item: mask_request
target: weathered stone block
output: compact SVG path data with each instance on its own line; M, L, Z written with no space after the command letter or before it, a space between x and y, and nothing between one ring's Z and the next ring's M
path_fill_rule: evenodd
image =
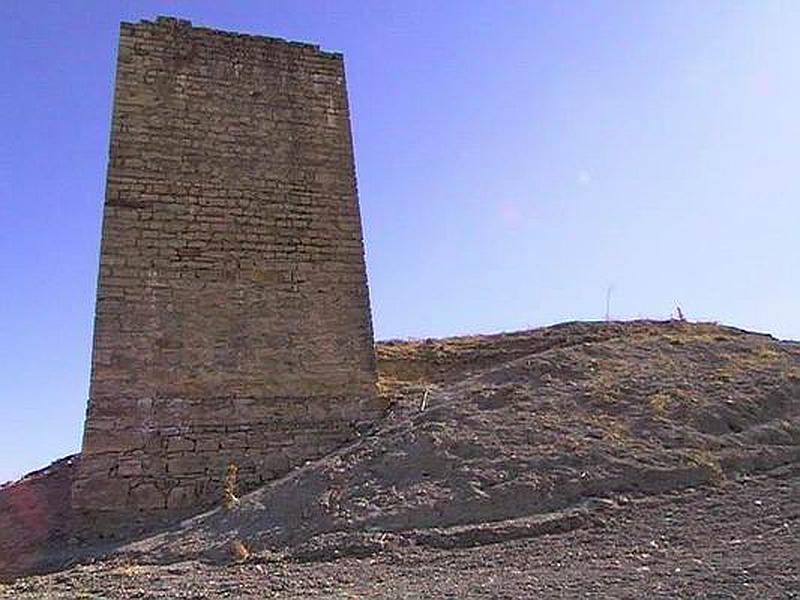
M186 485L173 488L169 493L167 500L167 507L170 509L182 510L196 505L198 501L196 490L194 485Z
M213 455L209 456L195 453L188 453L170 458L167 462L167 472L172 476L181 476L195 474L204 474L213 460Z
M142 510L163 509L167 508L166 499L169 493L165 492L157 488L155 484L151 483L139 483L130 488L129 504L124 503L117 505L117 509L123 507L129 510L134 509ZM101 507L107 510L113 508L106 505Z
M174 436L167 438L167 452L171 453L182 452L193 452L196 447L196 440L189 437Z
M143 471L141 460L133 458L135 459L123 459L117 464L116 475L120 477L132 477L142 475Z

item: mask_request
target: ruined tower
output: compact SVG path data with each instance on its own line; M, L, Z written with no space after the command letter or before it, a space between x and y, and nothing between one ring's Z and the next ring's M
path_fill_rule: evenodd
M375 359L342 56L307 44L194 27L187 21L159 17L156 21L121 24L98 284L90 393L79 472L73 488L73 507L95 521L167 516L219 502L226 465L237 464L240 486L246 489L276 477L355 438L360 423L373 421L383 410L375 392Z

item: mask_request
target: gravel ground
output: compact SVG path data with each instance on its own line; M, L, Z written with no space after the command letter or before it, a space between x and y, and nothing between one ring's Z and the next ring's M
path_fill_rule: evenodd
M664 495L628 499L626 503L597 510L592 525L566 533L449 550L415 547L389 547L374 556L317 562L300 562L255 556L244 563L219 566L192 561L166 565L139 565L131 563L88 565L61 573L22 580L0 592L1 598L108 598L182 598L510 598L538 597L559 598L800 598L800 467L794 465L755 477Z

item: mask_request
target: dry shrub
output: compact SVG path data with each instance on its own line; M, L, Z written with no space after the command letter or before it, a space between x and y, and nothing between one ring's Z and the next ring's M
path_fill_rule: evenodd
M224 488L224 505L226 509L230 510L235 508L239 505L240 501L236 495L237 475L238 470L235 464L232 463L227 466Z
M648 403L654 415L661 418L666 418L670 412L673 416L682 414L685 416L686 412L695 409L704 403L703 398L699 396L694 396L685 390L679 389L671 389L657 392L648 397Z
M669 394L664 392L659 392L650 396L648 402L653 413L660 417L664 417L668 412L671 402L671 398Z
M140 568L134 562L126 561L116 566L109 571L111 575L119 577L131 577L137 574Z
M691 449L687 451L689 462L700 467L708 469L711 475L711 482L715 484L723 484L726 480L726 476L718 459L710 451L699 449Z

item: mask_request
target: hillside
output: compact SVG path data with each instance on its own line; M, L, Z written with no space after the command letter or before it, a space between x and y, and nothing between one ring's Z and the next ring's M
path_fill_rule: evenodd
M280 597L325 597L333 593L392 598L443 594L512 597L533 593L594 593L624 595L648 588L653 593L698 595L720 590L740 596L800 592L797 535L800 517L800 344L712 324L643 321L627 323L570 323L526 332L418 341L390 341L377 345L381 392L393 401L391 414L357 442L245 496L235 510L220 508L181 523L168 531L112 549L71 548L72 555L98 561L57 574L20 580L5 589L9 597L67 597L86 586L107 597L130 597L131 585L148 597L261 596L267 589ZM239 565L230 552L233 542L242 542L252 555Z

